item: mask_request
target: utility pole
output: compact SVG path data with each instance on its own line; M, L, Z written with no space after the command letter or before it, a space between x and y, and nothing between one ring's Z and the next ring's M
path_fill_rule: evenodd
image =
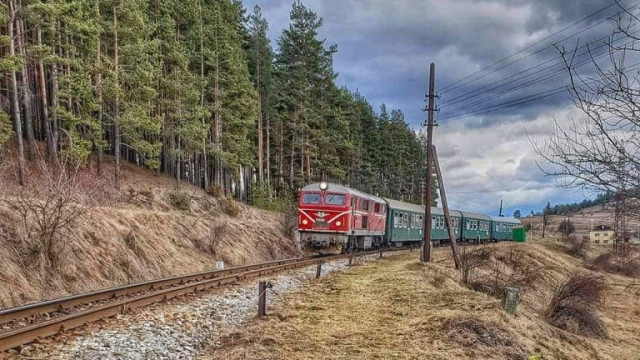
M501 199L500 207L499 212L499 217L504 217L503 212L503 200Z
M435 63L430 63L429 88L427 97L428 105L426 109L427 113L427 139L426 170L425 185L426 189L425 200L425 212L422 250L421 253L421 262L430 262L431 258L431 238L430 234L431 224L431 205L433 201L432 196L432 177L433 155L433 151L432 147L433 143L433 137L434 115L435 108L434 104L435 96Z

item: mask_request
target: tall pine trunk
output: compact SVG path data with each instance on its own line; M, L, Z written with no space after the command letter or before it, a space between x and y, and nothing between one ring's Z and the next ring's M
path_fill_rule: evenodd
M284 184L284 131L284 127L283 122L284 121L280 120L279 143L279 153L278 162L279 182L282 187Z
M117 9L114 3L113 10L114 42L114 66L116 89L114 105L114 145L115 167L115 186L118 190L120 187L120 152L121 142L120 135L119 102L119 92L120 88L119 83L119 63L118 52L119 48L118 39L118 30Z
M97 173L99 176L102 172L103 156L103 151L101 143L104 126L103 125L103 103L102 80L101 48L101 33L98 33L96 40L96 65L97 69L96 78L96 91L98 99L97 113L97 117L100 134L98 139L96 139L97 164ZM96 18L100 20L100 0L96 0L95 6L96 12Z
M18 161L19 171L18 180L20 185L24 185L26 180L25 167L24 151L23 147L21 115L19 101L17 79L15 69L10 69L10 85L11 93L10 97L11 105L11 110L16 136L16 143L18 155ZM7 27L8 27L9 41L9 55L13 58L15 55L15 36L14 27L16 20L16 8L14 0L9 0L9 6L10 18Z
M59 133L59 126L57 113L58 99L58 66L54 61L51 65L51 72L50 76L51 82L51 101L52 111L51 118L53 126L52 130L54 146L58 147ZM56 24L57 39L54 48L54 53L57 52L58 48L60 45L60 31L59 24Z
M200 0L198 2L199 19L200 43L200 64L201 88L201 106L204 107L205 105L205 92L204 59L204 35L203 26L202 5ZM209 177L207 169L207 136L205 136L203 141L202 168L202 172L204 180L204 188L207 189L209 188ZM206 120L203 115L202 122L204 126L206 124Z
M21 71L21 87L23 96L22 100L24 111L24 115L25 127L28 145L27 147L29 160L33 160L35 153L35 139L33 127L33 116L31 110L32 96L31 89L29 85L28 64L26 57L25 37L24 24L22 19L18 20L16 18L16 25L18 33L17 39L20 55L23 60Z
M57 148L48 112L47 87L45 69L42 57L38 61L39 91L42 115L42 120L45 126L45 135L47 150L48 160L52 162L57 160ZM38 46L42 46L42 30L38 28L37 37Z
M263 175L264 171L263 166L263 134L262 123L263 119L262 108L262 100L260 84L260 66L259 47L257 44L255 45L256 53L256 88L258 96L258 114L257 125L258 155L258 180L261 185L263 181ZM258 38L256 36L256 44L258 42Z
M271 185L270 162L270 141L271 143L270 134L270 118L267 114L266 119L266 157L265 155L266 161L266 180L268 188L269 196L270 199L272 197L271 190Z

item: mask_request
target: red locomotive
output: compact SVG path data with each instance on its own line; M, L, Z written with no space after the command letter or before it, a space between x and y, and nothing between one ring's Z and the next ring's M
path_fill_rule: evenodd
M381 246L385 232L387 206L384 199L343 186L325 182L309 184L300 190L298 198L298 229L303 250L321 253L339 253L354 249L367 249Z

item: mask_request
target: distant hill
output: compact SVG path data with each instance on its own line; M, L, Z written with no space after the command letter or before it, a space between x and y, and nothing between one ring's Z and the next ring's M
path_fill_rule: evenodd
M602 225L608 225L613 226L615 221L615 208L613 202L608 201L587 207L582 208L573 213L559 214L554 214L550 215L550 223L547 229L547 234L556 235L558 226L563 219L567 218L573 223L576 229L576 233L586 235L593 226ZM542 214L537 214L533 216L521 217L522 224L532 224L534 233L541 234L542 230ZM636 230L640 228L640 216L631 216L627 219L630 230Z

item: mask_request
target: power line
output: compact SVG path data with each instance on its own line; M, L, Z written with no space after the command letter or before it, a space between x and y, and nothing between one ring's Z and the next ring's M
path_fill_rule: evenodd
M480 73L506 61L523 52L545 41L550 39L556 35L561 33L570 28L608 9L613 6L618 4L617 0L601 9L573 23L568 25L544 38L539 40L512 54L471 74L455 82L444 87L441 91L442 92L455 89L470 83L488 75L488 74L476 79L460 84L462 82ZM514 61L498 69L495 69L491 72L489 74L501 69L523 59L534 55L550 47L549 45L539 50ZM607 19L601 21L582 31L585 31L595 26L600 24ZM571 36L562 40L563 41L577 34Z
M457 115L451 115L438 120L449 120L466 116L472 116L479 115L523 104L542 99L566 91L566 87L563 86L558 88L553 89L535 94L530 95L517 99L513 100L470 112ZM634 70L638 68L639 62L626 69L630 70ZM584 82L584 84L595 83L597 80Z
M517 85L511 87L496 93L490 94L486 94L487 96L470 103L464 104L447 111L441 115L444 118L455 114L486 102L516 90L518 90L537 84L558 76L564 73L566 69L563 66L562 68L539 78ZM572 68L577 68L609 55L608 51L601 54L584 60L573 65ZM535 74L532 74L525 77L496 86L491 89L494 90L526 78ZM576 58L579 58L580 56L589 54L593 51L605 46L607 45L602 43L602 45L578 55ZM633 40L622 45L629 45L633 44ZM475 98L482 95L470 96L469 99ZM639 30L634 33L640 33L640 30Z
M517 188L513 189L501 190L482 190L472 191L452 192L448 192L447 195L463 195L467 194L490 193L499 193L506 192L527 191L540 190L548 188L557 188L557 185L550 184L548 185L543 185L532 187Z
M532 71L546 64L553 62L557 62L559 63L544 67L538 72L529 74L517 79L503 83L493 84L488 84L476 89L467 92L450 99L445 100L441 106L456 104L481 95L489 91L498 89L502 87L534 75L540 75L540 73L553 68L561 64L564 71L564 66L559 58L553 58L543 62L502 79L501 81L504 81ZM610 35L608 35L576 48L576 50L588 49L577 55L576 58L586 55L607 45L607 43L600 44L594 48L588 48L592 43L604 40L610 37ZM613 40L611 44L626 37L626 35L622 35L618 38ZM640 29L630 33L629 35L633 35L640 33ZM639 24L635 24L630 27L636 27Z

